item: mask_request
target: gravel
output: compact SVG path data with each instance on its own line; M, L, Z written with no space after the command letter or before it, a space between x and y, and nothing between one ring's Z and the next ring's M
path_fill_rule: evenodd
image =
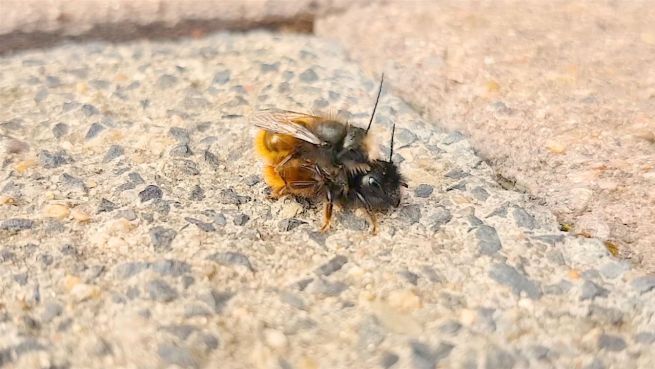
M141 41L124 44L77 44L0 56L0 91L13 91L6 86L22 86L0 103L0 133L26 143L29 150L4 157L0 180L0 364L38 369L46 361L51 367L94 368L170 366L208 368L311 367L470 368L584 367L597 358L607 367L648 368L653 359L655 278L610 255L601 241L559 232L555 217L522 193L506 191L495 184L493 171L474 154L463 135L442 132L387 90L380 100L374 128L385 138L393 121L397 124L399 166L408 183L400 207L378 215L378 234L371 234L365 211L336 208L331 230L321 233L322 202L268 198L260 163L252 150L253 131L247 117L252 110L271 106L307 112L316 100L329 98L330 106L348 106L351 125L366 126L378 81L363 74L334 44L299 35L273 36L263 31L240 35L225 33L180 41ZM50 205L69 208L69 216L46 220L41 211ZM171 148L186 144L190 150L182 157L170 157ZM49 95L35 105L34 95L46 87ZM122 148L122 155L104 160L115 145ZM94 122L105 127L86 140ZM88 116L80 108L90 104L99 111ZM61 83L47 85L46 76L57 77ZM52 130L58 122L65 122L67 129ZM70 73L71 65L87 72Z

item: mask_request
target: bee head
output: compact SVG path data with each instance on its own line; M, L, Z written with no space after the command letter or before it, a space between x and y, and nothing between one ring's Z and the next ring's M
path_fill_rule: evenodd
M394 163L390 161L375 160L371 162L371 169L367 172L359 177L358 190L360 200L368 207L372 209L383 209L391 207L398 207L401 199L400 186L405 186L403 179Z

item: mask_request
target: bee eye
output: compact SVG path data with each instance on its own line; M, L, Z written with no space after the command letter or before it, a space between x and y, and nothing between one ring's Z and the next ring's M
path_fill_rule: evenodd
M369 177L368 182L370 183L368 184L377 188L381 188L381 186L379 182L373 177Z

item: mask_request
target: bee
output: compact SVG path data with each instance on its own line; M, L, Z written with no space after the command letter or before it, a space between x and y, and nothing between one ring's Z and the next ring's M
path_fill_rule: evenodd
M401 198L400 186L408 187L394 162L392 161L395 124L392 129L389 160L376 159L372 153L375 149L370 141L368 133L371 127L382 89L383 81L382 77L372 114L366 129L351 125L336 118L275 109L261 111L253 115L252 120L255 126L261 129L255 139L255 151L264 159L263 177L270 188L272 197L277 198L287 195L293 195L306 198L325 198L323 225L321 231L327 231L330 227L334 204L364 206L370 219L373 233L377 231L375 212L399 206Z

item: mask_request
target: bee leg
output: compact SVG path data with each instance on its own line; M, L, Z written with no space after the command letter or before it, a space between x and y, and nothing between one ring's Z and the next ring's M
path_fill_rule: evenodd
M374 236L375 235L378 233L378 225L377 218L374 212L370 210L367 209L367 214L369 218L372 228L371 232Z
M372 209L370 204L366 199L360 192L356 192L357 197L364 205L372 227L372 234L377 234L378 229L377 222L377 218L375 214Z
M324 220L323 225L321 228L321 232L325 232L329 229L332 217L333 205L333 195L332 193L329 189L326 193L327 199L327 201L324 207Z
M280 173L281 168L290 160L296 155L296 151L292 152L279 162L275 167L276 172L279 173Z

